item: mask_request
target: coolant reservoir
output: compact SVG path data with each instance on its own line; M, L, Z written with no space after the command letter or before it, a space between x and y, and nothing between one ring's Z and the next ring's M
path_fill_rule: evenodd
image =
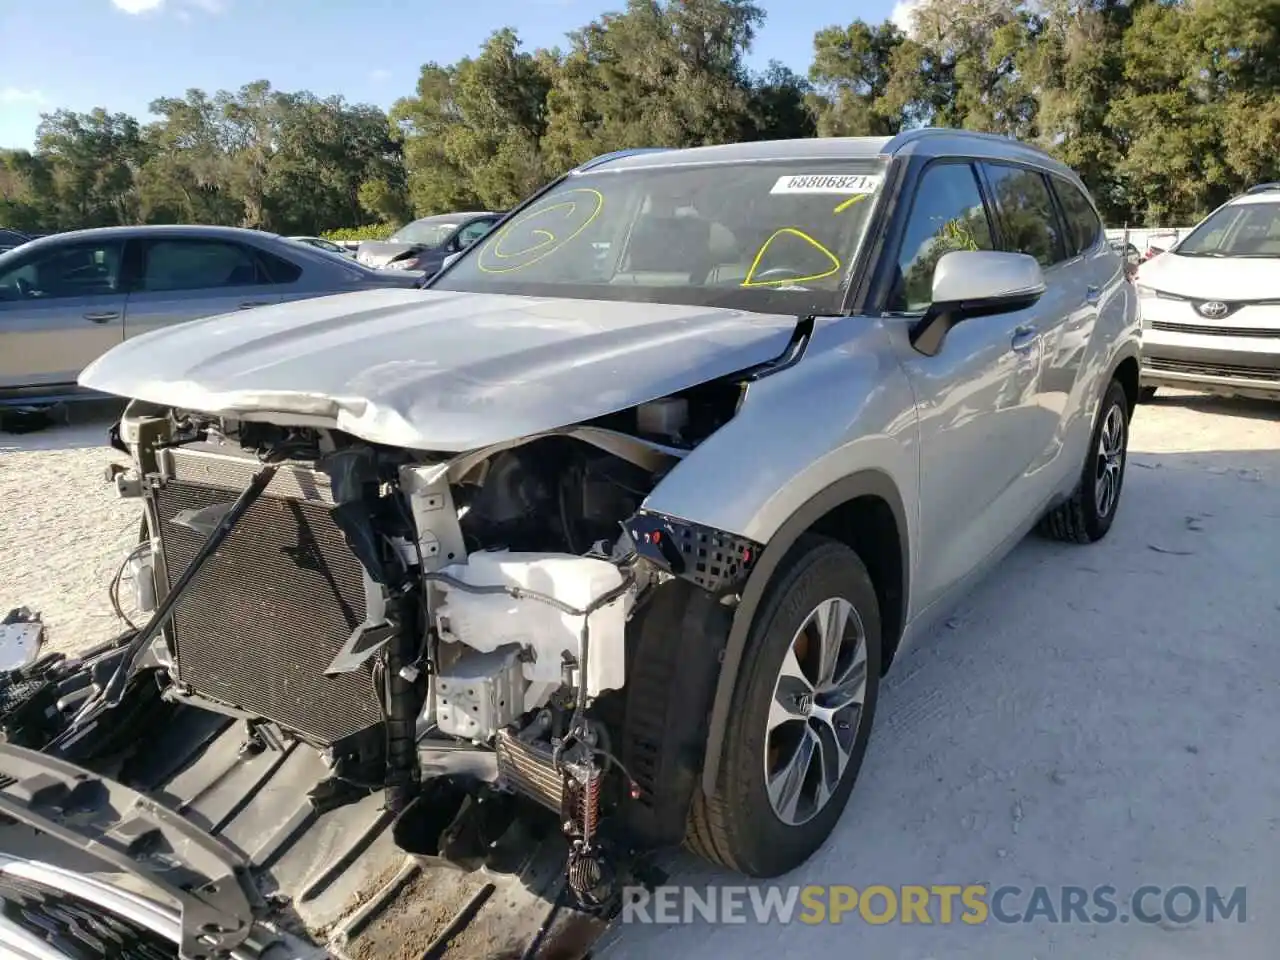
M500 594L475 594L445 583L437 583L440 600L436 609L436 623L442 640L457 642L485 653L514 642L531 651L533 656L523 664L523 675L531 682L558 683L562 676L563 653L578 658L582 617L569 614L539 600ZM499 551L481 551L470 554L466 564L449 564L440 571L470 585L519 587L551 596L577 609L585 609L596 599L622 585L622 573L609 561L566 554ZM609 689L621 689L625 681L624 633L632 596L628 594L590 614L587 689L592 696Z

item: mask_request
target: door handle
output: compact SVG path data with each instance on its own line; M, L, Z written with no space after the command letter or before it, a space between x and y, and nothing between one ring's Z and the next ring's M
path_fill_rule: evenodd
M267 305L267 301L246 301L238 304L238 309L243 310L251 309L257 307Z
M1014 351L1020 353L1028 353L1033 349L1040 336L1038 329L1032 326L1019 326L1014 332L1011 342L1011 346Z
M1091 305L1096 305L1099 301L1101 292L1099 287L1091 285L1087 288L1085 300L1086 304Z
M83 315L85 320L100 324L119 319L121 315L119 311L103 311L99 312L90 312Z

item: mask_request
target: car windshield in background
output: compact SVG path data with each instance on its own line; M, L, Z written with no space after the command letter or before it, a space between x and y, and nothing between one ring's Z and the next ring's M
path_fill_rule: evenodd
M1267 201L1263 202L1242 202L1225 207L1212 214L1173 251L1180 256L1249 258L1280 258L1280 202Z
M799 161L700 165L594 171L568 177L467 253L432 285L433 289L733 307L761 312L838 313L850 270L883 180L883 165L875 161Z
M389 240L393 242L404 243L433 247L443 244L457 228L461 221L455 220L444 221L433 219L425 219L410 223L392 235Z

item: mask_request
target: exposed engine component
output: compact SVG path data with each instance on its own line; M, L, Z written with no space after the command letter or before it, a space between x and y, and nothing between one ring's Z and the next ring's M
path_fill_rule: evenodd
M530 797L559 815L565 807L565 788L563 775L556 767L554 753L549 737L551 726L551 713L545 710L526 728L517 732L510 728L499 731L495 741L500 782L509 789Z
M640 434L663 437L678 443L689 423L689 400L683 397L667 397L639 405L636 409L637 429Z
M525 679L521 674L520 647L511 645L487 652L468 651L447 666L439 669L434 678L437 728L441 733L465 739L486 741L525 712Z
M588 636L592 653L586 664L585 688L588 696L623 687L625 680L625 626L634 594L623 590L624 574L608 560L559 554L513 553L506 551L482 551L471 554L466 563L444 567L432 580L437 584L436 625L441 639L485 652L512 645L523 651L523 676L531 683L556 684L563 678L565 665L580 666L584 633ZM617 592L616 601L599 606L586 619L569 611L589 608L601 598ZM559 600L558 607L540 600L530 594L539 593Z

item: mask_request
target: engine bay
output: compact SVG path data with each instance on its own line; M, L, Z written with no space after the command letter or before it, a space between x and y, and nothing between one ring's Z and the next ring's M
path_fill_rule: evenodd
M142 684L166 703L221 714L243 724L249 751L297 742L320 752L329 772L307 795L320 813L383 791L401 848L467 861L534 804L568 843L567 882L580 906L601 907L617 890L615 862L626 851L679 841L684 825L680 794L692 789L691 764L735 588L750 565L754 547L643 509L644 500L670 469L735 412L742 384L716 383L573 427L456 455L382 447L324 427L283 426L133 402L112 440L133 462L111 474L120 495L142 499L146 524L126 563L136 622L106 668L58 703L72 718L51 747L69 747ZM696 617L705 630L706 650L685 651L687 627L672 625Z

